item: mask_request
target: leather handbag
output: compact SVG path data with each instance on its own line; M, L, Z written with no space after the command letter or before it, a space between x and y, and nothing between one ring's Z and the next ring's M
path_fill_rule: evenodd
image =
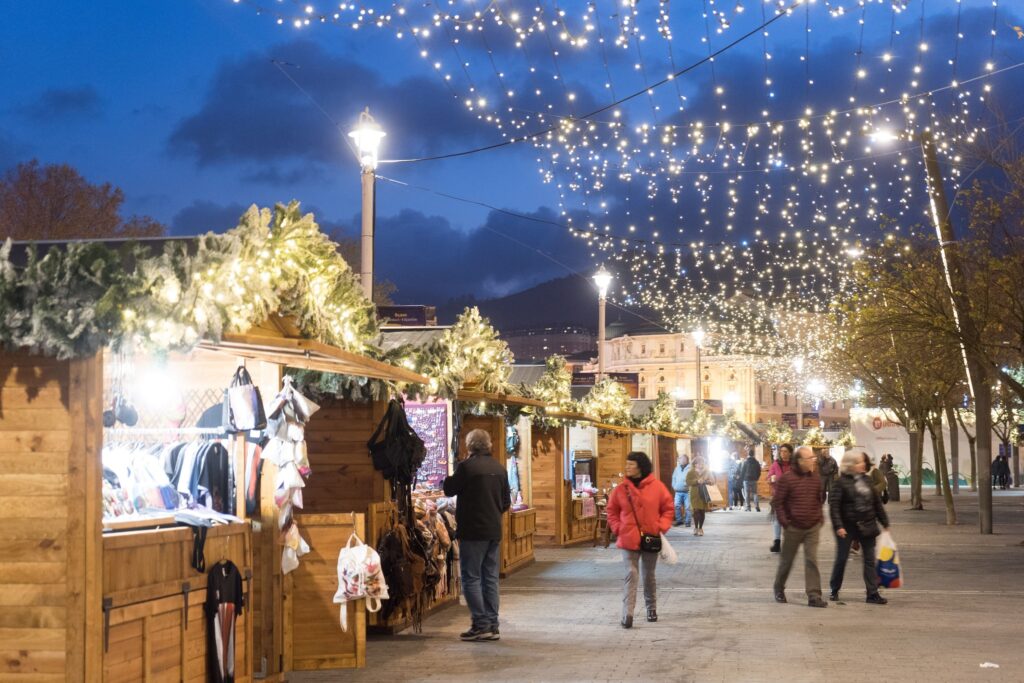
M640 550L643 552L660 553L662 549L662 543L660 535L653 535L645 533L641 527L631 496L627 488L626 495L640 535Z

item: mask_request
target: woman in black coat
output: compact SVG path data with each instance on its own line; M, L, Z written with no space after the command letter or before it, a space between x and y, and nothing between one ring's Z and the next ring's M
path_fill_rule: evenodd
M879 524L888 531L889 521L880 497L874 490L866 473L869 466L868 455L860 450L849 450L843 455L840 465L840 478L833 484L829 500L830 515L837 542L837 553L830 581L830 600L837 601L851 547L854 542L859 542L862 548L863 574L867 595L866 602L876 604L886 604L887 600L878 594L878 581L875 565L875 541L880 532Z

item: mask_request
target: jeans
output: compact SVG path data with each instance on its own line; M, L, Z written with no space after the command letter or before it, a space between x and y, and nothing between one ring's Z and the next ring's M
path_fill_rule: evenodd
M746 501L746 509L750 510L751 501L753 501L755 508L759 510L759 496L757 489L758 481L744 481L744 486Z
M622 603L622 619L633 616L635 608L637 588L641 567L643 574L643 584L645 604L648 609L656 609L656 584L655 571L659 553L623 550L623 558L626 569L624 580L624 591Z
M775 593L783 592L795 558L800 546L804 546L805 572L805 589L809 599L821 598L821 580L817 562L817 554L820 531L823 523L820 522L810 529L799 529L792 526L785 529L781 550L780 561L774 584Z
M775 541L781 539L782 528L777 516L773 516L772 521L774 536Z
M852 542L856 540L860 540L863 563L863 577L867 595L870 596L878 593L878 580L875 565L875 551L876 537L862 538L856 538L849 533L845 538L836 537L837 553L830 580L830 588L833 593L838 593L842 586L847 560L849 556Z
M675 491L674 501L675 521L690 524L691 520L691 511L688 491Z
M500 541L494 540L461 540L459 548L462 589L471 615L473 629L481 630L496 630L499 626L498 612L499 606L498 580L499 576Z

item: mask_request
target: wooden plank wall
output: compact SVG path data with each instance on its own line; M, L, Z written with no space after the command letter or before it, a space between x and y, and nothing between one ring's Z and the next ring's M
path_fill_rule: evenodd
M564 464L564 443L565 429L561 427L547 427L533 426L531 443L531 463L533 487L532 494L533 506L536 510L536 530L535 543L539 545L558 545L560 541L560 521L562 514L562 471Z
M660 479L671 492L672 490L671 480L676 466L677 459L676 440L668 437L661 436L657 436L657 457L659 466L658 470Z
M285 669L290 671L365 667L366 612L361 601L347 603L348 630L343 632L340 625L340 606L332 601L338 586L337 571L338 554L353 532L365 540L365 514L302 514L295 517L304 538L308 541L311 551L301 559L299 567L286 578L286 618Z
M303 492L304 513L366 512L371 504L385 501L390 498L390 487L380 472L374 469L366 444L387 409L387 404L383 402L358 403L351 401L332 400L324 403L306 427L306 438L312 472Z
M19 352L0 351L0 497L0 615L0 679L15 681L99 680L101 663L100 628L100 513L98 507L102 364L98 359L60 361Z
M104 539L104 597L110 604L110 626L108 647L104 657L103 680L111 682L136 681L183 681L201 683L207 680L207 627L204 609L207 576L194 570L190 563L194 536L189 528L174 528L109 535ZM234 524L209 529L204 551L208 569L223 560L231 560L244 575L252 566L252 536L248 525ZM253 621L251 594L246 583L247 605L236 622L235 681L252 681L253 654L251 650ZM181 588L187 582L190 590L186 597Z
M630 435L616 432L600 432L598 436L598 488L609 488L611 483L620 481L625 465L625 458L630 448Z

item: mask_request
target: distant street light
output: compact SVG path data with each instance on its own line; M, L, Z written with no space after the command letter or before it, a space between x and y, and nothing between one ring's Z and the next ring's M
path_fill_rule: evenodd
M593 275L593 279L598 289L599 297L598 352L598 370L597 381L604 378L605 343L606 311L606 298L613 276L602 264L597 272Z
M373 297L373 249L375 218L375 170L377 166L379 149L382 139L386 134L371 116L368 107L360 115L358 125L348 134L354 141L362 170L361 174L362 190L361 243L360 279L364 295L372 301Z
M703 329L697 328L691 335L695 343L696 357L696 377L694 407L695 409L701 398L701 347L705 338L705 333Z

